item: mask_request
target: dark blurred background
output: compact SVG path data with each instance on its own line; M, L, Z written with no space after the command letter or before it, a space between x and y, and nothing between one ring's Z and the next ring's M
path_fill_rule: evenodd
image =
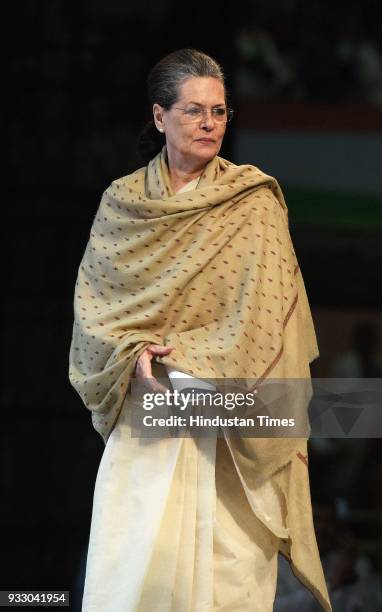
M145 78L152 65L168 52L187 46L201 49L223 63L235 117L229 128L221 155L237 163L253 163L279 180L289 208L290 229L311 302L321 354L311 369L316 377L382 377L380 270L382 266L382 4L373 0L338 2L296 0L228 3L133 0L86 1L38 0L17 2L10 8L4 79L5 198L4 269L3 382L1 392L3 422L0 451L2 564L0 589L71 589L73 610L79 609L95 479L104 444L91 425L90 416L68 382L68 359L73 319L72 303L77 272L101 194L111 181L143 165L136 154L136 139L149 112L145 96ZM335 612L375 612L382 609L382 440L374 439L310 440L311 485L318 541L331 590ZM276 611L310 611L317 609L281 564Z

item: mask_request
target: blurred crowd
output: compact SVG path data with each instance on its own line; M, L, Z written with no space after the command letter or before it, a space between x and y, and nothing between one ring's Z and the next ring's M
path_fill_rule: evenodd
M305 2L298 0L288 0L261 7L256 6L256 10L236 35L236 48L239 60L236 85L239 96L261 99L281 98L302 102L382 105L382 4L371 0L360 3L351 1L347 3L312 0Z

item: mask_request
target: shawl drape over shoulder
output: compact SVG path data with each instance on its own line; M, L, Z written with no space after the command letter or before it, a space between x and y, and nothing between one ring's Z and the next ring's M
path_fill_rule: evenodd
M90 237L79 269L74 301L75 317L70 355L70 381L91 413L94 426L106 442L129 395L129 387L137 359L150 343L175 347L168 356L156 358L157 364L170 365L199 378L218 379L247 379L290 378L310 380L309 363L318 356L316 338L304 285L288 229L288 214L283 195L277 181L250 164L238 166L217 156L207 166L195 190L176 194L171 191L165 147L147 166L115 181L104 193L90 232ZM290 461L293 469L298 455L306 457L306 439L235 438L231 440L231 450L250 487L275 473ZM316 549L310 577L300 576L316 595L326 610L331 609ZM299 459L296 470L306 470L306 465ZM285 484L284 493L287 499L291 489ZM303 537L295 528L295 538ZM313 528L310 524L305 527L311 533ZM304 397L305 411L309 399Z

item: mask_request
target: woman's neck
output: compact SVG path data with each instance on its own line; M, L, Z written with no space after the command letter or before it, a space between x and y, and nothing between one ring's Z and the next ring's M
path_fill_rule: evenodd
M191 181L199 177L203 173L205 166L194 166L186 164L173 163L171 159L170 160L167 154L167 163L169 171L169 176L171 187L174 193L178 191L184 186Z
M203 170L199 170L192 172L185 172L185 173L177 171L172 171L170 168L169 172L170 180L171 187L174 193L178 192L180 189L193 180L197 178L202 174Z

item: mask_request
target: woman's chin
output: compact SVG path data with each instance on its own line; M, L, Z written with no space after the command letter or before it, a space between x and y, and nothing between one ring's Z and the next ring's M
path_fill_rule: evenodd
M213 143L215 144L198 146L197 148L194 148L194 154L201 159L208 161L212 159L218 154L220 148L221 147L217 148L215 143Z

